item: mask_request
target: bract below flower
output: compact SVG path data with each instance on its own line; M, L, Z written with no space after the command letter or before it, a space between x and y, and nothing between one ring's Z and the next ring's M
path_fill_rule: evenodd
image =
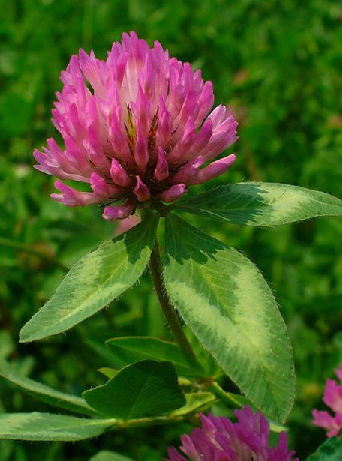
M327 437L332 437L338 435L342 428L342 363L336 371L336 374L341 384L338 384L335 380L327 379L323 399L324 403L330 408L334 414L332 415L326 411L321 411L314 409L312 413L313 417L312 424L324 428L327 432Z
M246 406L241 410L234 411L238 419L235 424L223 417L207 416L201 415L202 427L194 429L190 435L182 435L181 440L182 444L180 448L185 457L172 447L168 448L169 461L287 461L298 461L298 458L293 459L294 451L288 451L287 444L287 437L285 432L281 433L279 438L278 447L270 447L269 442L269 424L267 420L260 412L254 413L250 407Z
M52 198L69 206L82 206L95 203L104 205L103 218L110 220L123 219L133 213L137 207L153 201L173 202L184 194L189 186L202 183L225 172L235 160L234 154L215 160L219 154L236 140L236 121L223 105L211 111L214 101L212 83L203 81L199 70L194 72L190 65L170 57L157 41L152 49L132 31L130 35L124 34L121 43L115 41L106 61L98 60L92 51L89 55L80 49L79 56L73 55L66 70L62 72L61 79L64 85L53 110L53 123L65 140L65 150L61 149L53 139L48 139L46 148L34 152L38 170L55 176L61 180L54 183L59 193L52 194ZM71 180L87 183L90 187L88 192L79 191L61 181Z
M116 236L120 235L125 232L139 224L141 222L140 218L136 215L131 215L126 218L122 220L118 221L118 225L116 229L115 230L114 235Z

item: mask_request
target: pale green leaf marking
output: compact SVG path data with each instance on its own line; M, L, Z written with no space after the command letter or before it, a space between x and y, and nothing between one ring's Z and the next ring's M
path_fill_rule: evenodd
M79 418L72 416L33 412L34 413L13 413L0 415L0 439L26 440L33 441L76 441L91 438L100 435L108 428L114 425L116 420L93 419Z
M106 241L94 251L86 255L72 268L56 291L52 299L43 306L21 330L20 338L21 342L27 342L44 338L48 336L66 331L106 306L118 296L133 285L139 278L147 266L156 232L158 219L153 217L147 219L132 229L113 240Z
M186 404L182 407L172 412L171 415L173 417L184 417L194 413L200 412L212 407L212 406L217 400L213 394L209 392L197 392L195 393L189 393L185 395L186 399Z
M250 182L224 185L204 192L194 197L187 198L174 204L175 209L183 210L193 214L197 214L213 219L240 225L263 226L275 226L321 216L342 216L342 200L322 192L291 185L275 183Z
M294 396L295 381L292 350L284 322L279 312L277 304L267 284L258 270L248 259L235 250L208 236L179 218L170 215L166 221L166 239L165 280L167 289L172 300L185 322L197 337L205 349L209 351L227 374L256 406L273 419L283 422L292 407Z
M89 461L133 461L132 459L125 456L117 453L104 450L103 450L92 457Z

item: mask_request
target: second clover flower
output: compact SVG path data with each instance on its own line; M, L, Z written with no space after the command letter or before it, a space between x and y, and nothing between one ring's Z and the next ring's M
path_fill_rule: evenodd
M78 56L73 56L61 77L64 85L53 110L53 123L64 139L65 150L61 149L53 139L48 139L46 148L34 152L38 170L55 176L61 180L70 180L89 183L91 191L81 192L57 180L55 186L60 193L52 193L52 198L69 206L82 206L90 204L105 204L103 218L110 220L124 219L135 211L137 207L154 200L172 203L184 194L189 186L202 183L225 172L235 160L235 154L216 160L217 155L237 140L236 129L237 123L224 106L218 106L211 112L214 101L212 83L203 81L199 69L195 73L189 65L169 56L157 41L152 49L132 31L130 35L124 34L121 43L115 41L106 61L98 60L92 51L89 56L81 49Z
M336 375L341 383L336 382L335 380L327 379L323 399L324 403L333 411L333 417L328 411L321 411L314 409L312 413L313 417L313 425L324 428L327 432L327 437L333 437L341 434L342 426L342 363L336 371Z
M234 423L223 417L207 416L201 415L202 427L194 429L190 435L182 435L181 440L182 444L180 448L182 454L172 447L168 447L168 454L169 458L165 461L299 461L298 458L293 458L294 451L288 451L286 432L281 432L277 447L270 447L269 439L270 435L269 424L267 420L260 412L254 413L249 406L245 406L243 409L234 411L239 421Z

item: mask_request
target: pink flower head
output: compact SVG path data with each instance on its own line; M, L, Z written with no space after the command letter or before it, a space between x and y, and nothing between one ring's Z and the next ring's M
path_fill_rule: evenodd
M315 408L312 413L313 417L312 424L326 429L328 438L338 435L342 428L342 363L335 372L341 384L338 384L335 380L327 379L323 399L324 403L330 408L334 414L333 416L326 411L319 411Z
M216 418L212 415L207 416L201 415L202 427L194 429L190 436L184 434L181 438L182 443L180 450L187 456L186 458L172 447L168 448L169 461L288 461L298 461L298 458L293 459L294 451L288 452L287 443L287 437L285 432L281 433L277 449L269 446L269 424L266 418L259 412L254 414L250 407L246 406L241 410L236 410L235 413L239 421L234 423L223 417Z
M53 139L48 139L47 146L34 152L38 170L64 180L80 181L89 184L89 192L81 192L60 181L54 183L59 192L52 194L52 198L69 206L82 206L95 203L105 205L103 217L109 220L123 219L133 213L137 207L152 201L173 202L184 194L189 186L202 183L225 172L235 160L235 154L213 161L220 153L237 140L236 129L237 123L223 105L211 111L214 101L212 83L203 81L200 71L193 71L189 65L169 56L157 41L152 49L132 31L130 35L124 34L121 43L115 41L106 61L98 60L92 51L89 56L81 49L78 56L72 56L66 71L62 72L61 79L64 85L53 110L53 123L64 139L65 150L61 149Z

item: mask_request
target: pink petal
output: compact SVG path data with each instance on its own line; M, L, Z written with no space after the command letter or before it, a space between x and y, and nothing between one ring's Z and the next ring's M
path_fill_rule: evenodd
M316 426L322 427L329 430L334 429L339 429L334 418L327 412L325 411L319 411L315 409L312 411L313 419L312 424Z
M323 400L327 406L329 406L334 412L342 414L342 386L337 384L336 381L327 378L326 383L325 391L324 393Z
M137 138L136 147L134 156L136 163L137 164L139 173L144 173L149 159L148 145L146 139L142 134L138 126Z
M202 157L197 157L189 162L177 172L173 178L173 181L178 183L179 182L183 182L189 185L189 181L198 173L199 169L203 164L204 162L204 158Z
M168 447L167 452L168 452L169 460L170 461L187 461L185 458L172 447Z
M104 208L103 217L105 219L111 221L121 220L126 218L133 212L136 207L136 202L133 200L128 200L124 205L118 206L112 205L114 206L108 206Z
M70 187L59 181L55 181L55 186L62 194L53 193L49 196L57 201L69 206L83 206L91 204L100 203L101 201L94 193L86 192L81 192L74 189Z
M157 163L154 174L154 178L158 180L158 181L162 181L168 177L169 175L169 170L168 165L163 149L159 147L158 150L158 158Z
M134 189L134 193L136 196L139 202L143 202L148 200L149 199L151 195L149 190L148 188L143 182L140 177L141 176L137 176L137 181L136 185Z
M122 192L122 188L107 183L107 181L95 172L92 173L90 183L93 190L94 194L98 197L99 201L105 201L109 199L113 199Z
M173 130L173 124L171 115L168 111L165 104L164 98L160 97L158 107L158 124L156 136L156 144L162 148L164 148L169 142L171 138L172 128Z
M112 180L113 178L114 183L122 187L128 187L128 186L132 185L132 179L128 176L127 172L115 158L114 157L111 161L110 173Z
M121 125L121 121L113 110L109 116L109 125L108 129L109 141L116 155L120 156L121 160L131 167L135 166L134 165L134 161L131 153L128 146L128 140L125 134ZM119 112L119 110L116 111Z
M187 185L201 184L226 172L231 165L235 162L236 158L235 154L228 155L229 156L213 162L206 167L202 169L197 171L197 173L192 178L187 181Z
M185 184L175 184L168 189L158 194L158 196L162 201L167 202L172 202L176 200L180 197L186 192L186 188Z

